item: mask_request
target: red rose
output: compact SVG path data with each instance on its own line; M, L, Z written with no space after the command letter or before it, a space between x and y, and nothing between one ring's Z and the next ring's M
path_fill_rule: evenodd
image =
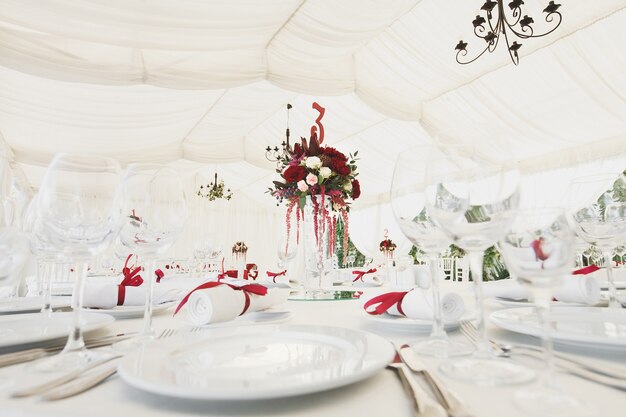
M352 182L352 198L355 199L359 198L360 194L361 194L360 185L359 181L356 179L355 178Z
M338 175L345 176L349 175L351 171L349 166L347 165L345 161L338 159L333 159L331 162L331 168L334 172L338 174Z
M304 179L307 174L306 168L302 166L298 165L292 165L287 168L284 173L284 177L287 182L297 182Z

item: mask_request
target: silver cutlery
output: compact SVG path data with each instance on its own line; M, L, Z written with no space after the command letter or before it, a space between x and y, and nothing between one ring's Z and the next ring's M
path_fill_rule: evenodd
M44 400L53 401L71 397L86 391L98 385L117 372L117 366L107 368L105 371L79 379L79 380L74 383L67 383L49 391L40 397Z
M554 356L556 366L563 371L582 378L586 380L621 390L626 390L626 380L623 376L610 374L610 371L586 364L582 367L580 362L570 359L566 359L560 354ZM489 342L497 356L505 358L513 358L512 353L533 358L539 360L543 360L543 355L540 350L538 351L530 349L526 350L522 349L517 351L514 349L506 349L506 345L502 345L490 339ZM465 321L461 323L461 331L471 342L475 344L478 336L475 328L472 323Z
M403 362L408 366L410 370L420 375L432 390L435 396L446 412L450 417L454 416L467 415L466 410L459 398L441 384L428 370L420 358L414 355L410 355L406 350L411 348L408 344L404 344L397 349L397 350Z
M11 397L16 398L20 398L38 395L72 381L82 376L86 372L99 366L121 357L121 355L113 355L91 363L79 369L66 374L41 384L37 385L11 393Z
M418 385L406 364L401 359L397 352L393 362L387 365L388 368L394 370L400 381L405 391L411 400L416 416L423 414L427 393Z

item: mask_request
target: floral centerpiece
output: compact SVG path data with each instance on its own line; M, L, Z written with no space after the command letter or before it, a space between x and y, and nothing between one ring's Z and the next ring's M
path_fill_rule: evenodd
M286 220L288 235L291 228L291 217L295 208L298 225L304 217L304 208L309 197L314 207L313 211L316 242L319 241L320 228L330 231L329 245L331 257L335 248L337 215L341 216L345 229L343 247L348 248L348 214L350 202L358 198L361 193L356 164L358 152L347 156L333 147L322 145L324 138L324 129L321 120L326 110L317 103L313 103L313 108L320 113L316 121L317 126L311 126L311 138L307 141L304 137L292 147L287 143L286 151L283 157L279 160L277 172L281 177L281 181L274 181L274 186L267 191L280 202L287 202ZM325 204L329 200L330 204Z
M379 250L382 252L394 252L397 247L397 245L390 239L385 239L379 243Z
M235 254L237 253L246 254L248 249L247 245L243 242L241 241L237 241L232 247L232 253Z

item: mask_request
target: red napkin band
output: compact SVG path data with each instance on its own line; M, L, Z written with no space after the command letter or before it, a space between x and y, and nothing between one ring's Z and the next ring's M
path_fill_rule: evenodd
M403 315L405 315L401 307L401 303L405 295L410 291L405 291L403 292L393 292L382 294L371 299L364 304L364 308L367 313L373 315L379 315L384 313L395 304L399 312ZM371 306L377 306L372 310L367 310Z
M202 284L195 288L184 297L176 308L174 314L175 316L178 312L187 302L192 293L198 290L212 288L222 285L226 285L230 287L235 290L243 291L245 296L245 303L244 307L242 311L239 315L245 314L250 305L250 299L249 294L254 294L264 296L267 294L267 288L261 285L257 284L247 284L243 286L237 286L229 284L219 282L211 281Z
M123 305L125 298L125 290L126 286L122 285L118 285L118 290L117 305Z
M535 256L537 260L546 261L549 257L549 255L545 254L542 247L543 243L543 239L534 239L536 240L532 241L530 245L534 252Z
M594 265L589 265L589 266L576 270L573 273L573 275L584 275L592 273L600 269L598 266Z
M266 272L267 276L271 278L274 283L276 283L276 277L283 276L285 276L287 271L288 270L283 270L282 272L278 273L276 273L269 271Z
M156 269L155 272L156 278L157 276L156 281L158 283L160 283L161 280L164 276L164 274L162 270L160 269Z
M126 260L122 271L124 278L119 285L124 286L140 286L143 282L143 278L139 274L141 270L141 266L132 268L128 266L128 263L133 254L129 254Z
M374 273L378 271L377 270L376 268L372 268L367 271L358 271L356 270L351 272L356 275L357 275L353 281L354 282L358 281L359 280L363 281L363 276L366 274Z

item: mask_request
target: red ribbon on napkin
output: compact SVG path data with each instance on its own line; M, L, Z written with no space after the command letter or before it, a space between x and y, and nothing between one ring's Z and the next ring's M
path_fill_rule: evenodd
M158 283L160 283L161 280L164 276L164 274L162 270L160 269L156 269L155 272L156 278L157 276L156 281Z
M273 282L276 283L276 277L283 276L285 276L287 271L288 270L283 270L282 272L278 273L276 273L269 271L266 272L267 276L272 279Z
M250 305L250 298L249 294L253 294L263 296L267 295L267 287L257 284L248 284L241 286L237 286L225 283L210 281L202 284L195 288L184 297L176 308L174 314L175 316L178 312L187 302L192 293L198 290L205 289L213 288L222 285L226 285L230 287L235 290L243 291L245 298L245 304L242 312L238 315L242 315L246 312Z
M132 286L136 287L141 285L143 283L143 279L140 275L141 268L140 266L136 267L129 267L128 263L133 254L129 254L125 262L125 264L122 270L124 277L118 286L118 290L117 305L123 305L125 298L125 286Z
M535 256L537 260L544 261L548 259L549 255L543 252L543 248L542 247L544 242L543 238L533 240L530 245L534 252Z
M363 281L363 276L366 274L374 273L378 271L377 270L376 268L372 268L367 271L358 271L356 270L351 272L356 275L357 275L353 281L354 282L359 281L357 280Z
M598 266L594 265L589 265L589 266L576 270L573 273L573 275L584 275L592 273L600 269Z
M401 303L403 299L409 291L405 291L403 292L393 292L382 294L371 299L364 304L364 308L367 313L371 315L379 315L384 313L390 308L395 305L400 313L403 315L405 315L401 307ZM372 306L375 306L373 310L369 310L367 309Z

